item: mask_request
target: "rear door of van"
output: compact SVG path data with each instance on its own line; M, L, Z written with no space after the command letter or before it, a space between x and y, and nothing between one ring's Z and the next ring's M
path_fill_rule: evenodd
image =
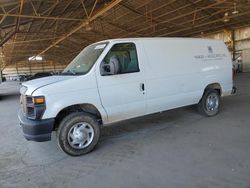
M143 64L139 61L141 48L139 42L115 42L112 46L108 53L106 55L102 62L108 63L110 59L114 58L118 61L120 66L120 70L118 74L114 75L101 75L101 69L98 65L96 73L98 87L101 100L103 106L107 113L108 117L108 123L114 122L144 115L146 113L145 88L144 89L145 74Z

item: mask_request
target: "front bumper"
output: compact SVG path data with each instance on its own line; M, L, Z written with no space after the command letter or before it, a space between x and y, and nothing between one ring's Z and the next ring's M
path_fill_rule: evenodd
M51 134L53 129L54 123L54 118L50 119L38 120L31 120L24 116L22 112L20 111L18 114L19 122L20 120L20 125L22 129L24 137L28 140L30 140L40 142L47 141L51 140Z

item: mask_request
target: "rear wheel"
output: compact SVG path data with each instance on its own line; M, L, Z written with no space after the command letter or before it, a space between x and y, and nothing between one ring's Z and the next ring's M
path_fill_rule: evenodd
M206 92L204 93L202 98L198 104L198 109L203 115L208 116L214 116L218 114L220 105L220 96L218 91L214 89L209 89L204 91Z
M59 128L57 131L57 142L60 148L66 153L73 156L77 156L82 155L88 153L93 150L96 145L97 145L100 135L100 127L98 122L95 117L89 114L80 112L76 112L69 115L65 117L62 121L59 126Z

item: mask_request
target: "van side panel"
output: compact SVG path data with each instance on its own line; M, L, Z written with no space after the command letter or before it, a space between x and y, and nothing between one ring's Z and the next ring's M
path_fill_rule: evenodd
M145 55L147 58L147 77L146 81L147 103L147 114L174 108L198 103L201 98L206 86L212 83L219 83L224 90L232 89L231 67L231 63L228 56L228 52L223 42L212 40L184 39L159 39L157 40L143 40Z

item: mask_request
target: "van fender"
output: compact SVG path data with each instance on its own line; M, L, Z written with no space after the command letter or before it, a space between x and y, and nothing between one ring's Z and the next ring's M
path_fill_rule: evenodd
M220 96L221 96L222 92L222 88L220 84L216 82L217 83L212 83L205 86L203 92L203 93L199 101L201 100L206 91L206 90L213 89L217 90L218 91Z
M59 125L62 120L63 119L70 114L76 112L84 112L88 114L90 114L96 118L100 125L103 125L103 122L106 122L106 114L103 114L101 110L100 110L95 106L92 104L86 103L82 103L84 104L76 104L69 106L68 106L64 108L58 112L55 118L55 122L53 130L55 130L57 129Z

